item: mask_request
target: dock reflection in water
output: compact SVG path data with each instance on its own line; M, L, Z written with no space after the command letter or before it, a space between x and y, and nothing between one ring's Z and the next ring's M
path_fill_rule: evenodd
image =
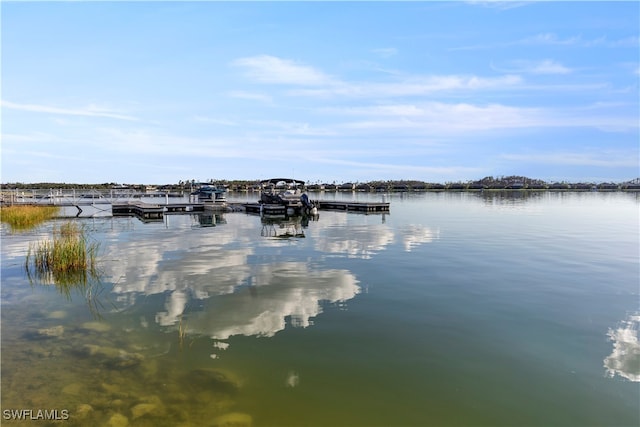
M263 214L260 219L262 224L261 237L281 238L305 238L304 228L308 226L309 219L301 216L285 217L270 217Z

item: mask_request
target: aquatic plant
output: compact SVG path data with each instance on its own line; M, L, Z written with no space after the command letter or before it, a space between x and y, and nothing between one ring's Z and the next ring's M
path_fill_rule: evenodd
M69 286L86 285L89 279L98 277L96 261L99 243L88 241L88 236L83 227L73 222L69 222L53 227L53 239L49 239L29 245L28 251L25 262L25 268L30 279L34 277L55 283L63 293L69 294L70 290Z
M87 244L87 239L83 228L76 224L71 222L66 223L53 228L53 240L45 240L35 245L29 246L29 253L27 257L27 263L33 252L33 263L37 271L46 272L48 271L54 274L65 274L81 271L93 270L95 266L95 253L97 244Z
M9 224L12 230L17 230L21 231L30 229L58 215L59 207L55 206L15 205L0 207L0 220L5 223Z
M29 245L24 265L27 276L31 285L49 285L53 284L60 293L71 301L72 291L82 295L86 301L90 312L96 319L101 317L100 311L104 308L103 299L106 303L103 293L105 291L97 261L99 248L99 242L91 242L85 227L75 222L70 221L59 225L54 225L51 238Z
M187 329L186 320L183 325L183 315L180 315L178 329L179 346L180 350L184 349L185 340L187 337ZM190 349L196 340L191 340L188 346Z
M186 336L186 327L183 327L182 322L182 316L181 314L179 321L179 325L178 334L179 337L180 349L183 349L184 339Z

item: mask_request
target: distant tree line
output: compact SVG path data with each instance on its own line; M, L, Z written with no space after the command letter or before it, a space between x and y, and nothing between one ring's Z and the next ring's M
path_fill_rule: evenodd
M596 190L640 190L640 177L623 183L603 182L599 183L587 182L547 182L543 180L521 176L512 175L510 176L489 176L473 181L463 181L439 183L416 180L379 180L364 182L329 183L307 182L307 188L312 190L359 191L417 191L450 190L456 191L491 190ZM211 179L205 182L193 179L186 179L174 184L154 185L116 183L112 182L96 184L62 183L45 182L35 183L24 183L20 182L1 184L2 190L25 189L78 189L111 190L124 189L143 192L154 191L184 192L192 190L201 184L208 184L222 186L231 191L251 191L260 189L260 180L217 180Z

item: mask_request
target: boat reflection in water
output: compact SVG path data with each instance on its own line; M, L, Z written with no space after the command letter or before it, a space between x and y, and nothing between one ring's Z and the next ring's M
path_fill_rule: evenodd
M205 213L200 213L194 216L197 222L196 227L214 227L221 224L226 224L226 220L223 214L210 212L203 212Z
M261 219L262 227L261 236L287 239L288 238L304 238L305 236L304 229L308 227L309 221L310 219L317 220L318 216L311 217L305 216L298 216L290 217L262 215Z

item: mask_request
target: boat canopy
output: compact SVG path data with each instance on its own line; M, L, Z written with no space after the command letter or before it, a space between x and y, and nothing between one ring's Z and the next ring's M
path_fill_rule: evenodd
M272 184L276 185L280 182L293 183L300 185L304 185L306 181L287 178L271 178L273 179L263 180L259 182L262 184Z

